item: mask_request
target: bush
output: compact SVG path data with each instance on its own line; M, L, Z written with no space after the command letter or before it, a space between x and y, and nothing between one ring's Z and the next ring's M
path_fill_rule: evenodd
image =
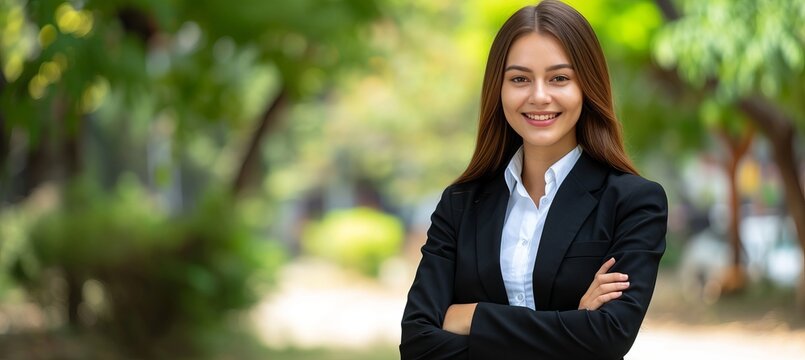
M354 269L371 276L376 276L383 261L389 258L398 252L402 243L404 235L403 225L396 217L368 208L353 208L355 209L339 210L327 213L320 223L311 223L305 230L302 241L304 251L313 255L332 260L344 266Z
M214 330L223 324L230 311L247 308L259 299L253 284L269 282L284 259L284 250L275 242L261 240L241 222L238 209L230 198L222 193L210 193L191 214L172 217L158 209L140 185L131 182L122 184L113 194L104 194L90 184L82 183L69 189L59 210L45 216L31 227L28 262L17 266L16 276L45 307L61 300L71 323L102 330L128 347L154 357L166 348L179 348L181 353L191 353L200 346L193 342L196 335ZM54 298L48 290L54 276L67 286L67 295Z

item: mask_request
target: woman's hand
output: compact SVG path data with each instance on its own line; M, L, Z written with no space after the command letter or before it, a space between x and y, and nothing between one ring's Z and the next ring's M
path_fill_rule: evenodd
M449 307L446 313L442 328L449 332L460 335L469 335L472 320L477 303L473 303L469 304L454 304Z
M620 273L606 273L615 263L615 259L611 258L604 263L596 274L594 279L587 291L582 298L579 305L579 310L595 310L599 308L604 304L621 296L623 291L629 287L628 275Z

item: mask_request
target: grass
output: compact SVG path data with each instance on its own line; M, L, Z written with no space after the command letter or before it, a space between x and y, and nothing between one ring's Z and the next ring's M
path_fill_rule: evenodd
M267 359L290 360L384 360L399 359L399 353L397 347L376 347L363 350L348 350L326 349L303 350L297 349L275 350L269 350L265 352Z
M399 359L398 349L393 346L377 346L359 350L339 349L299 349L295 348L279 349L271 349L262 344L251 334L240 331L223 331L214 337L205 336L201 354L190 355L164 349L156 350L153 355L141 355L135 356L129 355L101 334L89 332L53 331L45 332L0 335L0 360L118 360L163 359L224 360L261 360L265 359L278 360L372 360Z

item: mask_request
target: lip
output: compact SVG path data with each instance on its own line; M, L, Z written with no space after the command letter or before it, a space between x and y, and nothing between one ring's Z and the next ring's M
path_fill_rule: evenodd
M552 125L560 117L562 113L552 112L529 112L529 114L536 115L544 115L557 114L554 118L547 120L535 120L528 118L525 114L521 113L522 118L529 124L536 127L547 127Z

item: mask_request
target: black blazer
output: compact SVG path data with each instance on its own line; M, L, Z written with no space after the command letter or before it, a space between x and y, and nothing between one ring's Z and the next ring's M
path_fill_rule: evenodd
M667 198L661 186L638 176L623 173L594 160L584 152L558 190L548 213L537 255L533 276L536 311L523 307L509 305L499 264L501 236L509 193L502 172L489 179L448 186L432 216L420 263L403 313L400 351L402 359L618 359L626 354L634 342L653 293L660 259L664 251L667 222ZM596 311L577 310L580 301L603 262L614 256L617 262L610 271L629 274L630 286L621 297L605 304ZM476 303L469 336L456 335L441 329L447 308L452 304Z

